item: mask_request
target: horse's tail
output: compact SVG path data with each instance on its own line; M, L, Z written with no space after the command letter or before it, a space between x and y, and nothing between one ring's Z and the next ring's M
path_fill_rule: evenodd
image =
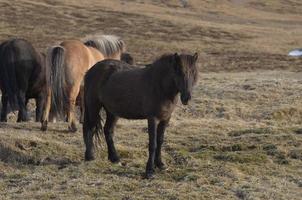
M93 154L93 149L96 147L101 146L101 137L104 136L103 122L102 117L100 112L103 106L102 106L98 100L98 98L93 91L95 91L89 80L90 78L86 76L90 74L86 74L85 78L84 79L84 98L82 99L84 102L84 114L83 131L83 135L84 141L86 148L85 156L85 160L93 160L94 158Z
M49 48L46 56L46 69L47 85L49 89L50 87L51 93L51 107L55 113L62 115L64 114L65 106L65 105L67 101L67 97L65 89L66 82L65 77L65 49L61 46L55 46Z
M101 145L101 137L104 135L103 122L102 118L100 113L98 113L94 119L90 119L89 117L89 113L87 112L85 108L84 116L83 131L83 133L84 141L86 145L89 143L97 148L98 144ZM92 138L96 135L95 139Z
M16 67L18 60L15 50L11 47L12 48L5 48L4 44L0 46L0 58L1 56L0 63L0 81L2 89L3 89L8 97L8 99L10 106L12 110L16 110L19 108L17 98L17 93L19 90L18 79L17 81Z

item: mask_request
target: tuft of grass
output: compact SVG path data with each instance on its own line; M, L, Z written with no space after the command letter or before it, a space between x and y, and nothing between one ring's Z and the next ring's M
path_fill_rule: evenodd
M302 160L302 150L300 149L293 149L295 150L291 150L289 153L289 157L293 159L297 159Z
M250 153L232 152L222 152L213 156L214 159L221 161L231 162L238 163L255 163L262 164L266 162L267 162L267 158L265 154L259 153Z
M227 134L230 136L237 137L239 136L253 134L262 135L273 134L275 133L274 130L273 130L269 128L255 128L251 129L248 129L232 131Z

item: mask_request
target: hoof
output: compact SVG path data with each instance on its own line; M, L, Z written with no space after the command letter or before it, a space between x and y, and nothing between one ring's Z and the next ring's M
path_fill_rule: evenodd
M120 158L117 156L116 156L107 157L109 158L107 159L111 161L109 162L115 163L119 163L120 162Z
M71 132L75 133L77 130L77 128L75 124L73 123L72 122L71 126L68 127L68 130Z
M45 121L41 123L41 129L42 131L46 131L47 129L47 121Z
M153 172L154 171L150 172L149 171L145 173L144 178L145 179L154 179L155 177Z
M95 158L93 154L91 153L89 153L85 152L85 161L90 161L95 160Z
M82 124L84 123L84 119L81 115L80 119L79 123L80 121L80 124Z
M24 116L18 115L17 121L18 123L21 122L28 122L30 120L28 116L26 115Z
M166 170L167 169L166 165L162 162L157 162L159 163L155 163L155 167L159 169L160 170Z

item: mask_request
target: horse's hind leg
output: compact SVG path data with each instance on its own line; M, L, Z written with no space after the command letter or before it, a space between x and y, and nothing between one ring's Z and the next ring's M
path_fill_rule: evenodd
M87 109L87 112L85 112L84 117L83 130L83 134L84 142L86 147L85 154L85 160L88 161L93 160L95 159L94 152L95 151L94 148L93 138L96 131L100 131L97 129L101 129L103 128L97 125L100 123L100 117L99 113L101 108L101 106L97 104L92 104L89 106L93 108L91 109Z
M41 95L35 99L36 103L36 122L40 122L42 118L42 114L44 102L44 99L42 95Z
M119 157L116 151L114 144L113 138L114 130L114 126L116 125L118 118L111 113L107 111L106 112L106 121L104 127L104 132L107 145L108 151L108 159L112 162L114 163L119 162Z
M165 121L160 121L157 128L157 146L155 156L155 166L162 170L165 169L165 166L163 162L162 163L161 154L161 149L164 139L164 134L166 127L168 124L169 120Z
M70 100L70 102L68 114L68 125L69 123L68 127L69 131L74 132L78 131L77 130L76 122L75 117L75 100Z
M78 131L77 130L76 123L75 111L76 103L76 99L79 93L80 88L81 87L76 85L72 87L69 97L69 105L67 112L68 122L69 126L68 124L69 131L74 132Z
M94 149L93 138L94 134L93 129L89 124L84 122L83 127L83 134L84 142L86 147L85 154L85 159L86 161L90 161L95 159L94 152L95 151Z
M18 119L17 122L28 121L28 115L26 105L26 96L24 91L20 90L19 90L17 94L17 98L19 107Z
M48 121L51 105L51 91L49 87L47 90L47 94L46 101L44 103L43 107L44 109L41 121L41 129L42 131L46 131L47 129Z
M1 118L1 122L7 122L7 118L8 106L8 96L4 93L2 93L2 97L1 98L2 103Z
M22 121L22 114L19 110L17 119L18 123L20 121ZM25 101L25 105L26 111L27 113L27 107L29 100L30 99L26 97Z
M82 105L80 105L80 113L81 111L80 118L80 123L83 124L84 120L84 106Z

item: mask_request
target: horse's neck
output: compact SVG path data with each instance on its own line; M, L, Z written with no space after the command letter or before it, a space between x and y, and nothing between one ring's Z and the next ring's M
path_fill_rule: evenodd
M152 74L153 77L152 78L154 86L154 88L158 96L159 95L160 96L162 100L169 100L174 101L177 96L178 92L172 75L170 69L166 66L153 66L150 68L155 68L152 70L154 70ZM161 68L162 67L162 69L158 69Z
M116 53L116 54L106 57L106 59L109 59L120 60L121 56L120 53Z
M88 47L89 51L89 65L88 69L94 65L98 62L104 60L105 58L101 52L96 49L92 47Z
M113 54L115 55L107 56L103 55L100 51L93 47L89 47L88 45L88 49L90 50L90 55L91 59L90 60L92 65L90 66L92 66L96 63L105 59L111 59L120 60L120 55L119 53Z

